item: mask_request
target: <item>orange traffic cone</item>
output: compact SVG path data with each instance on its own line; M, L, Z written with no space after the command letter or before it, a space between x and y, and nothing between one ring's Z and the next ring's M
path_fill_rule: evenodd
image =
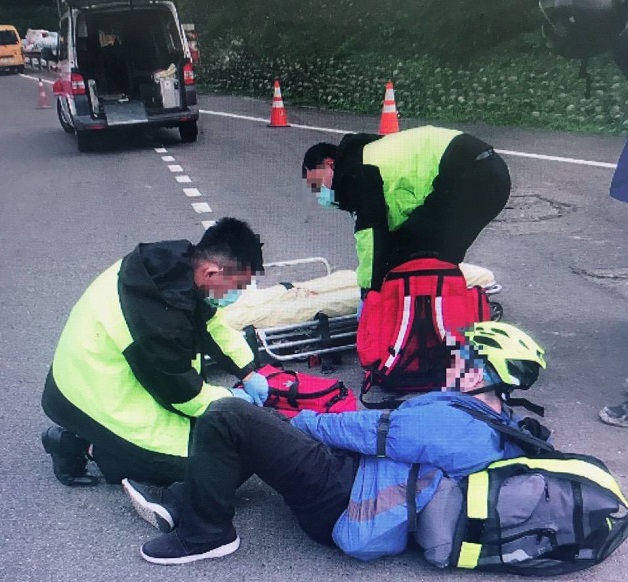
M37 109L46 109L51 107L49 101L47 93L42 82L41 78L39 78L38 87L38 94Z
M382 135L399 132L398 118L395 101L393 84L390 80L386 85L386 89L380 123L379 130L379 134Z
M283 103L279 81L275 79L274 84L274 90L270 122L268 127L289 127L285 108Z

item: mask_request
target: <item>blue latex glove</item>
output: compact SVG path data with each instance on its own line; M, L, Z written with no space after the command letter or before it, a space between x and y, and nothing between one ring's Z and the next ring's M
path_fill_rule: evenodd
M359 319L360 320L363 308L364 300L360 300L360 301L357 308L357 320L359 323Z
M242 389L238 389L234 388L235 389L231 389L231 391L234 397L244 400L249 403L253 404L253 397L248 394Z
M242 381L245 392L253 398L253 403L259 406L262 406L268 397L269 393L269 387L266 378L257 372L254 372Z

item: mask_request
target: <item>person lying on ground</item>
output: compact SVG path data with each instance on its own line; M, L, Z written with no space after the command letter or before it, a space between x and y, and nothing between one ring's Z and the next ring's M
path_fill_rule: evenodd
M518 428L518 420L506 404L512 389L527 389L536 381L540 368L546 366L543 349L525 333L506 323L482 322L465 331L466 344L452 347L452 357L444 390L414 397L392 412L376 410L326 414L302 411L289 424L272 410L257 408L237 399L219 399L197 420L188 468L184 482L161 489L129 479L122 482L138 514L165 534L141 546L142 558L157 564L179 564L223 556L236 551L241 541L233 525L237 488L253 474L280 493L306 534L319 543L334 544L349 555L366 560L403 552L408 540L408 510L407 487L416 485L416 512L420 512L432 498L444 474L458 480L494 461L523 455L520 446L465 410L479 413L505 425ZM418 472L410 482L411 468L418 463Z

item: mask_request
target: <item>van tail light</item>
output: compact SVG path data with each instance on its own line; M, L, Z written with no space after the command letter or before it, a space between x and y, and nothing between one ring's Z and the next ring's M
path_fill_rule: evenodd
M194 69L192 64L189 60L183 67L183 71L184 83L186 86L195 84L195 76Z
M81 74L76 73L72 73L70 81L71 81L71 91L72 95L86 95L86 90L84 80Z
M55 96L59 96L63 94L63 84L61 80L57 79L53 84L53 93Z

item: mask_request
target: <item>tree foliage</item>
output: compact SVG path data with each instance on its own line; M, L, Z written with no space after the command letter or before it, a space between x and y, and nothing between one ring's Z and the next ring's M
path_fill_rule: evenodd
M452 61L464 62L537 27L539 15L537 0L425 0L413 2L405 0L274 0L183 0L179 2L187 20L195 22L206 42L216 46L227 43L234 38L241 39L248 51L267 56L344 56L368 52L397 56L401 58L422 54Z
M58 26L58 13L56 0L0 0L0 19L3 24L12 24L17 28L22 36L28 28L53 30L57 30Z

